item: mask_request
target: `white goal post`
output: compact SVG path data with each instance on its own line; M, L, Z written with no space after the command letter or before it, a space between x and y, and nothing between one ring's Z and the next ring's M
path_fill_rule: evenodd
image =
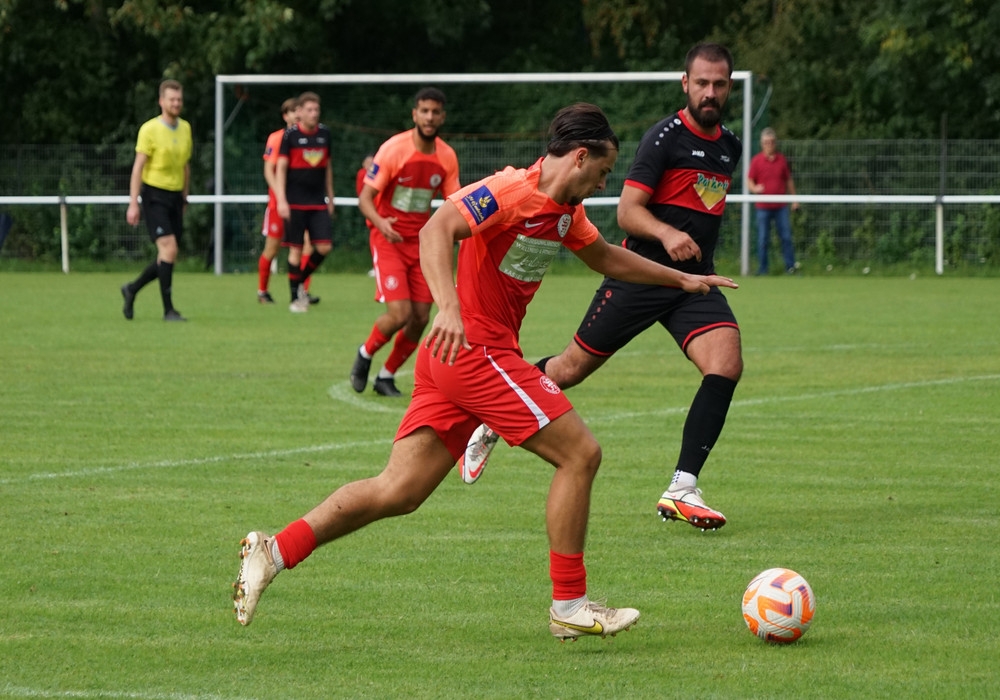
M679 82L684 73L679 71L665 72L649 71L642 72L442 74L314 74L292 75L216 75L215 95L214 190L214 223L213 242L215 274L223 274L223 203L231 199L224 194L224 152L225 118L224 87L228 85L264 85L268 84L333 85L414 84L422 85L523 83L666 82ZM742 274L748 274L750 261L750 201L747 197L747 176L752 150L752 73L748 71L733 71L732 80L742 83L742 135L743 153L741 159L743 196L733 201L742 205L740 257ZM588 206L615 206L619 200L615 197L593 197L585 201ZM356 197L338 197L334 198L337 205L357 205ZM496 163L498 169L508 164Z

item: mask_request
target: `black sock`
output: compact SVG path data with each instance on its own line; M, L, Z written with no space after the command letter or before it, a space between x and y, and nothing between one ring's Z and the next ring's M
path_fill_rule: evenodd
M547 363L554 356L548 356L541 359L535 363L535 365L544 375Z
M129 285L133 294L137 293L144 287L158 277L158 262L155 260L147 266L138 277Z
M323 262L326 256L314 250L307 259L305 267L301 271L301 282L304 283L310 276Z
M677 468L698 476L710 452L722 431L737 383L733 380L719 375L706 375L691 405L684 425L681 448Z
M159 282L160 290L164 313L167 313L173 310L172 299L172 275L174 264L169 262L161 261L157 265L157 275Z
M294 302L297 298L298 291L299 287L303 282L302 272L300 266L300 262L294 263L290 261L288 263L288 275L291 301Z

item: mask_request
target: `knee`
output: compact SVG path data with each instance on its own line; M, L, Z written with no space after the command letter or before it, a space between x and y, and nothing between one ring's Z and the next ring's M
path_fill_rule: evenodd
M324 242L325 243L318 243L314 245L315 250L320 254L325 256L331 252L332 248L332 244Z

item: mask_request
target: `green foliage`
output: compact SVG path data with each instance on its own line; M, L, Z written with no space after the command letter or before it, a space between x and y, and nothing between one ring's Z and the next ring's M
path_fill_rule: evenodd
M730 522L715 534L658 519L653 508L669 477L697 374L659 327L648 330L568 395L605 450L592 498L586 561L590 594L643 612L636 629L612 639L559 644L547 632L550 590L543 511L553 469L523 450L499 447L482 481L470 488L452 474L416 513L374 524L324 548L274 582L247 629L234 622L230 597L240 539L250 528L280 529L346 481L372 476L383 466L406 402L353 393L345 380L351 360L379 310L365 275L320 275L313 283L324 301L305 316L255 304L252 276L177 275L173 295L190 322L164 325L155 288L141 292L131 324L120 318L119 274L1 274L0 347L4 373L0 419L6 439L0 475L5 529L0 556L10 564L1 579L0 696L15 698L662 698L987 698L995 695L996 631L1000 618L995 437L1000 428L1000 324L982 322L1000 314L994 280L754 278L728 294L741 323L747 367L723 432L698 483ZM738 610L742 589L755 573L775 565L794 567L807 577L819 600L813 627L790 647L767 646L748 633ZM522 339L529 360L562 349L575 329L599 278L590 274L547 277L529 311ZM400 387L412 388L412 359L400 374ZM275 348L290 348L292 361L274 356ZM961 493L960 504L941 501L948 492Z

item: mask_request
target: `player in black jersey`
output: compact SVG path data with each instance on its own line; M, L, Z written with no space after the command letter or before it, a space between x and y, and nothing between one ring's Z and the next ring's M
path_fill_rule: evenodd
M291 298L290 311L307 312L311 302L303 284L323 261L332 248L332 219L334 212L334 194L331 155L331 134L328 128L320 122L320 97L312 92L306 92L299 96L299 122L285 131L280 148L276 169L274 190L278 214L285 222L284 246L289 248L288 263ZM303 265L301 256L306 230L314 249Z
M643 137L627 177L618 208L618 224L628 235L623 245L643 256L688 273L713 274L715 249L732 177L742 152L740 140L721 124L722 112L730 92L733 62L729 49L717 44L697 44L687 54L682 86L688 100L685 108L654 125ZM722 429L743 367L739 327L723 293L715 287L707 295L689 294L677 288L632 284L605 278L572 341L560 355L541 359L537 366L564 389L580 383L641 332L659 322L704 376L685 421L679 457L670 486L657 503L662 517L685 521L703 529L717 529L727 522L723 514L705 504L696 480ZM467 484L476 481L498 436L485 425L473 434L459 468Z

